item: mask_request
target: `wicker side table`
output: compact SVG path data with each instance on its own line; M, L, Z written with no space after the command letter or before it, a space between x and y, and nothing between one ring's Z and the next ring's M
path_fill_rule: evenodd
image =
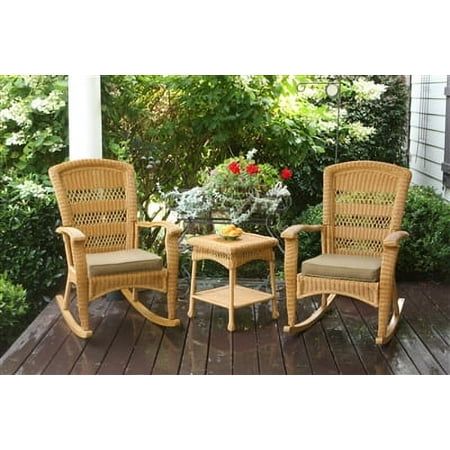
M188 317L193 318L195 299L229 309L228 331L235 331L234 310L246 306L259 302L272 300L272 316L275 320L279 317L277 302L275 272L275 260L274 247L278 244L277 239L250 233L244 233L238 240L228 241L215 234L195 237L188 240L188 244L192 246L192 271ZM236 284L236 273L239 266L254 260L261 260L269 262L271 289L270 293L244 287ZM201 291L196 291L196 274L198 261L210 259L217 262L229 270L229 285Z

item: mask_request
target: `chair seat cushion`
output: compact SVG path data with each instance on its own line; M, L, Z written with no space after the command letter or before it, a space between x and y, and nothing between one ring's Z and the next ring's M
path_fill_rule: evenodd
M370 282L375 282L379 280L381 263L381 258L377 257L331 254L322 254L322 255L303 261L301 271L303 276L308 276L330 278Z
M152 253L139 249L130 249L110 252L86 254L88 272L90 276L108 275L131 272L142 271L150 271L161 270L163 266L162 258Z

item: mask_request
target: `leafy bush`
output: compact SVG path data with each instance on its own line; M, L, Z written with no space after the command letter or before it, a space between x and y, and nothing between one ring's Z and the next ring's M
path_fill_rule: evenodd
M288 166L301 173L304 161L316 175L317 169L311 164L321 153L328 162L330 152L334 156L334 140L336 120L336 105L326 97L324 77L304 76L112 76L102 77L103 122L105 155L133 162L138 176L140 203L144 205L158 194L157 182L164 191L191 188L199 183L199 175L204 169L214 167L228 158L236 158L252 148L258 148L258 159L279 167ZM340 132L341 140L349 145L368 140L374 131L372 127L342 114ZM288 186L300 190L314 182L313 178L305 178L302 171L299 179L290 182ZM349 92L348 96L358 95L350 81L345 92ZM320 88L310 88L318 80ZM359 98L366 98L368 94L359 93Z
M38 311L42 306L43 296L52 296L58 287L64 273L65 263L63 256L63 246L61 238L54 232L59 223L59 214L54 197L47 178L30 177L14 179L4 176L0 181L0 273L6 273L13 284L20 284L27 290L27 300L31 311Z
M301 232L299 238L300 245L299 249L299 262L316 256L321 253L321 233L311 233ZM311 206L304 210L295 222L299 224L322 224L322 203L314 206Z
M17 336L17 328L22 326L24 319L27 315L29 305L26 301L26 292L21 285L12 284L5 274L0 274L0 346L11 343L9 342Z
M0 171L4 173L13 170L17 173L24 174L33 173L46 174L48 169L52 165L63 161L67 153L68 120L67 115L67 78L62 76L23 76L9 75L0 77Z
M323 169L330 164L354 160L377 160L407 166L407 149L405 143L407 135L408 105L409 92L403 76L343 76L341 80L341 114L347 122L341 123L339 131L339 146L335 160L336 142L336 132L333 128L325 140L326 144L324 152L309 152L303 161L297 165L292 182L289 187L293 197L293 215L298 215L306 206L320 202L322 197L322 183ZM336 100L322 95L317 101L323 104L336 105ZM364 139L356 139L351 137L356 133L365 135ZM314 87L322 91L325 87ZM384 85L384 89L379 88Z
M405 212L402 224L402 229L409 232L410 236L402 242L397 265L397 272L399 279L450 278L450 204L443 199L430 187L412 186L409 190ZM300 240L300 260L311 258L320 254L320 233L302 233ZM298 218L294 223L317 224L322 223L322 203L308 207Z
M402 228L410 233L410 237L402 245L398 267L399 272L402 277L413 278L423 278L427 277L450 278L450 204L444 200L430 187L414 186L409 192Z

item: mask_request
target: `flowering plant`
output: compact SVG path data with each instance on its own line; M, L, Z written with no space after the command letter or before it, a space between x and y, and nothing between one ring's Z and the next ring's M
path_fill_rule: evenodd
M275 213L283 200L291 196L284 182L293 176L293 171L284 166L280 171L268 163L257 164L254 159L257 150L253 149L247 153L246 157L242 156L228 159L214 168L213 170L204 172L201 177L202 185L184 192L176 190L169 193L175 199L175 209L180 219L194 219L208 216L215 212L224 213L233 223L240 224L255 215L271 215Z

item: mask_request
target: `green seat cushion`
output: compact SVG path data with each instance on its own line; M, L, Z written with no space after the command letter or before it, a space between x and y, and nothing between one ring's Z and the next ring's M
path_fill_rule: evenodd
M90 276L108 275L131 272L161 270L163 266L162 258L152 253L139 249L130 249L110 252L86 254L88 272Z
M308 276L330 278L370 282L375 282L379 280L381 263L381 258L377 257L330 254L324 254L319 256L303 261L301 271L303 275Z

